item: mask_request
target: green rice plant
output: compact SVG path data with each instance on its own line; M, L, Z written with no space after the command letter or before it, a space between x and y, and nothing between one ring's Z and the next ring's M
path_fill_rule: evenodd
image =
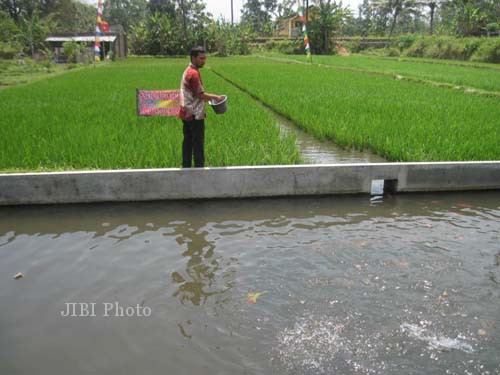
M385 76L360 74L348 71L327 69L314 65L287 64L259 59L236 58L214 66L216 71L247 90L267 104L318 138L325 138L347 147L368 148L394 161L453 161L476 160L500 160L500 106L497 98L468 95L458 91L446 90L405 81L397 81Z
M396 75L454 85L474 88L489 91L500 92L500 66L492 64L481 64L481 66L476 66L470 63L447 62L442 60L433 60L403 59L357 55L346 56L313 56L313 60L315 64L322 64L340 68L358 70L362 72L379 73L395 76ZM300 55L283 55L273 54L269 57L289 59L305 62L305 57Z
M138 117L136 113L136 88L149 89L178 89L182 73L187 64L187 59L131 59L102 67L73 71L28 85L9 88L0 91L0 171L28 171L181 167L182 122L176 117ZM206 142L206 166L252 165L263 164L294 164L300 160L293 135L281 136L271 116L250 99L206 69L201 72L207 91L228 95L228 113L216 116L207 105Z

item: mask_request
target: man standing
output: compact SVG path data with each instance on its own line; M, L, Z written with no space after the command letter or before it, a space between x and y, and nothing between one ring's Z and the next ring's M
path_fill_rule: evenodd
M204 167L204 133L205 127L204 120L206 116L205 109L205 101L212 100L218 102L223 99L220 95L208 94L204 90L199 69L205 65L206 59L206 55L204 49L199 46L191 49L190 56L191 62L184 72L181 82L181 110L179 115L183 122L183 132L184 136L183 143L183 168L190 168L192 165L192 158L194 154L195 167L200 168Z

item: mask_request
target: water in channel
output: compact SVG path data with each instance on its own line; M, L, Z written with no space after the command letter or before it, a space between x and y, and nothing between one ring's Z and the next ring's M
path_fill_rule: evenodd
M400 195L372 204L367 196L219 201L201 201L0 208L0 374L295 374L500 374L500 191L463 194ZM69 303L87 303L87 310L77 307L74 316L66 316ZM13 279L19 271L25 277Z
M276 123L279 127L282 134L294 134L296 138L296 144L300 151L302 159L309 164L327 164L372 163L387 163L387 160L382 157L367 150L361 151L354 149L345 149L328 140L322 141L312 135L297 127L293 122L271 110L267 106L262 106L273 115Z

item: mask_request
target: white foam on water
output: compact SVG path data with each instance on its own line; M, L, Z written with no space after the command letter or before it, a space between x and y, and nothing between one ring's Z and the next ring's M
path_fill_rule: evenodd
M372 337L365 333L358 336L353 330L351 318L338 316L330 317L322 315L318 316L312 314L298 320L292 328L286 328L277 335L277 346L274 351L274 358L291 373L329 375L350 371L354 371L358 374L369 375L383 374L384 363L377 363L378 342L372 342Z
M474 351L471 345L464 341L458 338L453 339L448 337L436 335L432 333L426 329L413 324L403 323L400 327L403 332L408 333L409 336L417 339L423 341L427 342L430 349L443 350L449 350L454 349L463 351L467 353L473 353Z
M315 370L321 373L324 373L329 370L328 360L334 357L344 345L343 340L339 333L343 330L343 325L328 319L315 319L311 317L297 321L292 328L287 328L278 334L278 348L277 355L281 363L285 365L289 370L300 368L306 370Z
M390 352L394 355L404 355L400 346L388 343L402 334L396 329L391 332L381 331L371 332L364 329L359 320L338 316L332 317L312 314L298 320L293 326L283 330L276 335L277 345L274 351L274 358L287 370L291 373L328 375L353 371L357 374L372 375L379 375L387 373L386 355ZM437 351L459 350L469 354L474 352L473 347L461 336L453 338L435 333L425 325L432 322L423 321L425 326L406 323L400 324L400 330L409 337L425 342L432 355ZM468 362L466 366L473 366L473 362Z

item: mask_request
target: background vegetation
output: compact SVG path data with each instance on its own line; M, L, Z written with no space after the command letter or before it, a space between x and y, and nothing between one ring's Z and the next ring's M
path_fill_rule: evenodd
M338 1L330 0L310 0L312 16L308 26L313 54L335 53L335 36L367 36L390 37L409 34L406 47L411 49L407 54L437 57L443 54L443 45L459 58L464 59L476 54L481 60L498 61L498 44L495 40L487 43L457 41L450 37L497 37L500 29L500 2L496 0L364 0L355 13ZM278 36L283 20L297 14L296 0L247 0L243 8L240 22L236 24L215 18L207 12L203 0L105 0L104 5L104 18L110 25L121 24L129 40L130 52L134 54L161 55L183 55L194 44L204 45L209 51L223 55L250 53L249 42L257 38ZM94 8L77 0L0 0L0 58L12 58L21 53L32 56L51 57L44 39L50 34L61 33L93 33L96 13ZM287 44L274 46L282 52L286 49L295 52L301 48L292 41ZM449 39L427 39L420 36L436 34Z

